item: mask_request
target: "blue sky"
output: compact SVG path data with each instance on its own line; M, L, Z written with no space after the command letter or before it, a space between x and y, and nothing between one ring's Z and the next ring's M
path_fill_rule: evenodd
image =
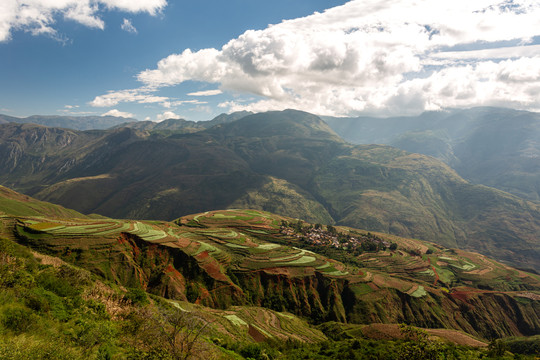
M35 114L92 115L113 114L157 121L172 117L199 120L211 119L220 113L241 110L261 111L295 108L325 115L405 115L450 107L503 106L540 111L540 3L536 1L457 0L446 4L430 0L355 0L351 1L313 0L228 0L170 1L162 0L3 0L0 6L0 113L15 116L26 116Z

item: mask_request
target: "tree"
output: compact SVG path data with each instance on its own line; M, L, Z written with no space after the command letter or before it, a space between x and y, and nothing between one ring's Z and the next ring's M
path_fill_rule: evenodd
M400 331L405 341L402 345L399 352L400 352L399 357L404 360L435 360L443 358L444 355L443 346L440 342L430 340L429 335L426 331L410 325L400 324Z
M204 350L205 345L201 338L206 332L210 323L201 316L193 312L175 308L158 310L154 309L144 308L139 311L139 325L135 332L145 345L155 350L161 351L165 350L174 360L186 360L191 358L196 352L199 356Z
M488 356L497 358L502 357L505 353L507 349L507 347L505 343L500 339L496 339L492 341L491 341L488 347Z

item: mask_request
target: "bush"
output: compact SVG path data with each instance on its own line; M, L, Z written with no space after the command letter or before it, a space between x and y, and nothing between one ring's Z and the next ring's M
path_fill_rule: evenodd
M48 269L40 273L37 279L39 285L43 286L47 290L51 291L61 297L75 297L81 292L77 289L67 280L59 277L53 269Z
M149 303L148 297L146 292L144 290L137 288L129 288L127 293L124 295L124 299L131 302L132 304L139 305L145 305Z
M17 337L11 337L8 339L0 339L0 359L21 359L44 360L72 360L83 359L82 355L76 350L63 344L54 341L50 341L43 339L38 339L22 335Z
M245 346L241 349L239 353L246 359L261 360L265 360L274 359L278 355L276 351L273 351L273 349L269 348L263 344L250 344Z
M2 309L2 314L1 321L3 326L8 329L17 333L21 333L27 331L36 321L37 316L33 314L31 310L21 305L15 304L13 305L8 305Z
M43 293L42 289L34 289L27 292L24 296L24 302L26 306L36 312L44 313L49 312L50 308L49 302Z

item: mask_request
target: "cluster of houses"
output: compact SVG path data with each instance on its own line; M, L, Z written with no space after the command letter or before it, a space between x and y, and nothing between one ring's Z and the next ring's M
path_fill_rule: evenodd
M306 226L302 226L300 222L290 224L286 222L282 222L280 229L281 234L288 236L294 237L306 243L316 246L330 246L337 249L349 250L374 251L384 250L388 248L395 250L397 245L370 233L362 234L358 233L346 234L338 232L332 225L324 226L319 224Z

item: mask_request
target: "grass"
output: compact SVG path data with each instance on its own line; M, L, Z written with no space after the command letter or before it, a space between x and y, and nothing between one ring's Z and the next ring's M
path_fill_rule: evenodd
M237 326L244 327L249 325L243 320L236 315L224 315L224 317L230 321L234 326Z
M422 297L427 295L427 293L422 285L420 285L414 292L410 294L412 296L418 298Z
M311 263L317 260L316 257L312 256L306 256L304 255L298 259L294 260L285 263L281 263L275 264L280 266L303 265L310 263Z

